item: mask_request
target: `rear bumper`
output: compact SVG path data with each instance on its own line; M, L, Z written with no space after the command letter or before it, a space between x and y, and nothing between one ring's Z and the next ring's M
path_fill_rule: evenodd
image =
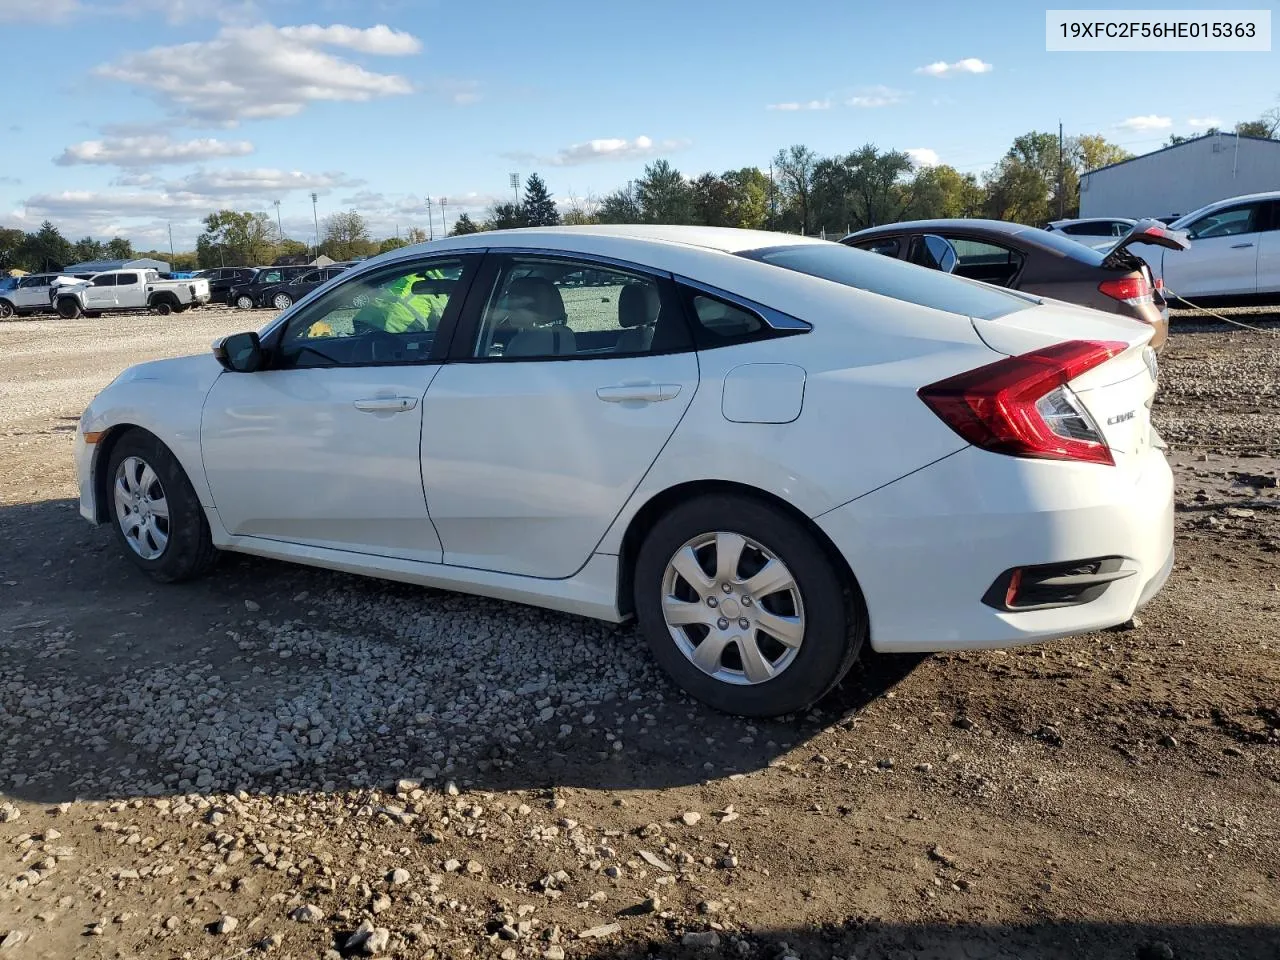
M1124 623L1163 586L1173 566L1173 478L1162 452L1151 448L1130 468L1013 459L969 448L815 519L850 563L868 606L871 645L879 651L918 652L1005 647L1092 631ZM985 605L981 599L1002 572L1014 567L1074 561L1116 555L1133 575L1114 582L1096 599L1074 606L1011 612Z

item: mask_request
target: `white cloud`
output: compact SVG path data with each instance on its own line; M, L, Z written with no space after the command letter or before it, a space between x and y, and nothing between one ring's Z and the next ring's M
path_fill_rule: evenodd
M1133 132L1141 132L1167 129L1173 126L1172 118L1152 114L1130 117L1114 125L1118 128Z
M965 58L952 63L939 61L917 68L914 73L937 77L944 77L962 74L978 74L987 73L993 71L993 65L976 58Z
M338 173L309 173L271 169L225 169L209 171L202 170L165 183L166 190L216 197L270 198L290 190L323 191L359 185L363 182Z
M178 115L190 121L232 126L243 120L284 117L298 114L308 103L320 101L360 102L410 93L413 85L403 76L372 72L357 64L319 49L324 46L335 46L373 55L405 55L422 48L416 37L381 25L366 29L336 25L324 28L317 25L281 28L264 24L251 27L225 27L211 40L159 47L133 54L97 68L96 73L148 92Z
M936 151L930 148L907 148L904 152L908 154L916 167L930 167L939 165L941 161Z
M0 22L37 22L44 23L61 22L80 12L82 8L79 0L0 0Z
M644 159L683 149L690 145L689 140L673 139L657 141L643 135L631 140L623 138L603 138L570 145L549 156L541 156L528 152L507 152L500 156L521 163L536 163L554 166L568 166L603 161Z
M161 164L195 163L212 159L248 155L254 151L253 143L245 140L229 141L209 137L176 142L167 135L149 135L145 136L119 137L85 141L68 146L54 162L59 165L94 164L128 167L146 167Z
M905 97L904 92L885 86L881 85L861 89L845 101L846 105L853 107L866 108L876 108L894 105L900 103Z
M822 100L812 100L804 102L785 102L766 105L766 109L776 111L784 111L788 112L795 111L828 110L831 105L831 101L827 98Z
M1222 120L1215 116L1210 116L1201 118L1188 118L1186 122L1188 127L1192 129L1199 130L1222 126Z

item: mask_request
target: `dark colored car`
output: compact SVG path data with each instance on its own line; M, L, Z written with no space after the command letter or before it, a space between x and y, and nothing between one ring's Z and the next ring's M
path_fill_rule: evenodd
M269 306L282 311L309 294L324 283L348 269L350 264L341 263L313 269L293 279L260 289L255 296L255 306Z
M194 275L209 281L211 303L230 303L229 298L230 290L235 286L250 282L257 272L255 268L245 267L222 267L203 270Z
M944 219L897 223L865 229L843 238L840 243L973 279L1136 319L1156 328L1150 345L1160 350L1168 335L1168 305L1147 264L1127 249L1133 243L1149 243L1177 250L1189 248L1185 236L1154 220L1142 220L1105 253L1054 232L1014 223L976 219Z
M315 270L313 266L275 266L255 268L252 277L242 283L234 284L230 289L227 296L227 303L244 309L250 309L262 305L261 295L264 290L291 281Z

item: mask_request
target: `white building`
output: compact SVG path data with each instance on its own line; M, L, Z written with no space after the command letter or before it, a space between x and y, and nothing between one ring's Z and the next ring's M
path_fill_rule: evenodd
M1082 174L1080 186L1080 217L1169 217L1184 214L1212 202L1241 195L1280 190L1280 141L1225 133L1210 134Z

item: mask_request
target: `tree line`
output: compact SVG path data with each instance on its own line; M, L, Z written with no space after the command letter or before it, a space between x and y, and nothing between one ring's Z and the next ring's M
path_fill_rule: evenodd
M981 174L962 172L949 165L920 166L908 153L867 144L843 155L821 156L805 145L794 145L777 152L767 171L752 166L687 176L663 158L646 165L642 176L603 196L574 197L559 205L538 173L530 174L516 198L492 205L478 221L464 212L451 224L450 236L517 227L611 223L653 223L707 225L830 235L905 219L984 217L1041 226L1053 219L1078 215L1080 174L1133 156L1097 133L1060 139L1057 133L1033 131L1017 137L1001 159ZM277 222L268 213L224 209L205 216L194 252L169 255L155 250L137 253L170 261L175 269L267 264L282 256L311 256L313 244L282 236ZM123 258L135 255L128 240L117 237L105 242L88 237L72 243L47 221L34 233L0 228L0 269L50 270L86 260ZM319 252L339 262L369 256L428 239L421 227L410 227L403 236L373 239L366 218L356 210L336 212L323 220ZM1280 130L1280 109L1272 109L1257 120L1236 124L1236 133L1273 138ZM1173 134L1168 146L1189 139Z

